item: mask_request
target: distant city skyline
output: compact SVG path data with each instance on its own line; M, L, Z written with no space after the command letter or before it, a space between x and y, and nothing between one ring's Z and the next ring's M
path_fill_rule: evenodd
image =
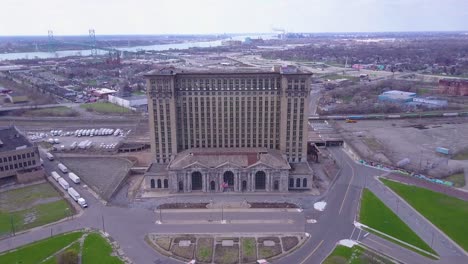
M201 0L194 1L186 0L81 0L72 5L71 1L51 0L36 1L32 0L3 0L0 21L0 35L47 35L47 30L53 30L55 35L86 35L91 28L95 29L97 35L128 34L209 34L236 33L264 33L273 32L272 28L281 28L289 32L373 32L436 31L468 31L468 1L464 0L343 0Z

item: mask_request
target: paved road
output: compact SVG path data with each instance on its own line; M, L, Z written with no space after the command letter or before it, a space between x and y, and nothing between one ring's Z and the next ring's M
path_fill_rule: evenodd
M466 255L449 240L408 206L404 205L402 201L396 202L398 198L384 188L374 177L383 173L381 171L354 163L340 148L330 148L331 152L342 166L342 171L325 194L319 197L314 197L297 194L292 194L287 199L299 201L305 210L301 213L292 211L284 212L232 212L226 211L221 217L232 221L227 224L203 222L208 220L216 221L220 219L220 213L215 210L196 214L182 211L178 213L163 212L163 225L154 223L160 217L159 212L153 210L159 202L155 199L138 202L132 207L105 206L82 186L77 186L78 191L86 198L90 206L81 217L46 227L40 228L0 241L0 251L11 249L50 236L51 232L55 234L86 227L105 229L119 244L128 257L138 264L154 263L159 260L163 263L180 263L158 254L144 242L144 236L149 232L162 233L180 232L193 233L229 233L262 232L269 233L306 231L311 236L305 245L290 255L274 262L287 264L294 263L321 263L333 249L339 240L352 238L380 251L384 251L405 263L435 263L400 246L371 235L365 237L356 231L353 225L356 215L362 189L365 185L377 194L391 209L395 210L398 202L398 214L429 244L433 243L434 248L443 258L436 263L468 263ZM328 204L323 213L313 209L313 203L321 199ZM194 200L201 200L200 195L178 197L178 202ZM46 171L56 170L56 162L49 162L44 159ZM228 195L225 200L242 199L246 197ZM305 219L315 219L319 222L313 224L305 224ZM246 199L261 199L261 196L247 196ZM192 220L192 224L185 224L185 220ZM215 199L224 200L222 194ZM272 199L269 195L263 199ZM432 242L432 233L434 233L434 242ZM279 200L287 197L278 197Z
M36 105L24 105L16 106L4 107L0 107L0 112L16 110L29 109L35 109L50 108L63 106L68 107L72 107L80 104L70 103L62 103L60 104L54 104Z

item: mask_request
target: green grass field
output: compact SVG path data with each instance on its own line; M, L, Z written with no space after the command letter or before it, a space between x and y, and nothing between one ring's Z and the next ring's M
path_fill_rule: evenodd
M0 263L10 263L33 264L41 263L46 264L57 264L57 252L69 246L69 248L78 252L82 251L82 263L91 264L123 264L124 262L117 257L109 255L114 251L111 246L99 233L90 233L84 240L83 248L81 249L78 239L83 236L83 232L74 232L70 233L59 235L36 242L16 249L8 252L0 253Z
M58 106L60 107L46 108L41 108L30 110L28 110L22 115L27 116L58 116L67 117L78 116L79 114L78 112L70 108L63 106Z
M466 150L461 151L453 156L452 159L457 160L468 160L468 149L464 149Z
M360 222L368 226L419 248L436 255L437 253L430 248L419 236L415 233L391 210L370 191L368 189L364 189L362 196L360 212Z
M82 232L74 232L60 235L45 239L8 252L0 253L0 263L6 263L37 264L44 260L48 257L51 256L61 249L72 243L82 236Z
M361 247L356 245L351 248L345 247L347 246L337 245L330 255L321 263L326 264L387 264L394 263L386 258L369 251Z
M87 236L84 242L82 256L82 263L93 264L111 264L118 263L116 264L124 263L119 258L114 256L110 256L112 249L105 239L98 234L92 233Z
M407 185L384 179L380 179L383 183L394 191L411 205L415 209L440 229L462 247L466 250L468 250L468 229L466 225L468 217L468 202L440 193L414 186Z
M462 173L454 174L449 176L444 180L450 181L454 183L454 187L460 188L465 186L466 184L465 180L465 176L463 172Z
M0 193L0 236L8 233L21 231L49 223L54 222L71 215L73 212L69 204L47 183L43 183L5 192Z
M95 102L97 103L93 103L81 104L80 107L87 110L92 111L99 113L105 114L112 113L128 113L132 112L131 110L111 103L103 102Z

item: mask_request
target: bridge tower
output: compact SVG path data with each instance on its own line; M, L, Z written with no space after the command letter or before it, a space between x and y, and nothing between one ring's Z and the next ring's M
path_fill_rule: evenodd
M48 30L48 52L52 53L55 52L55 40L53 35L53 31L52 30Z
M89 29L89 36L91 44L91 55L93 56L97 56L96 39L95 34L95 30L93 29Z

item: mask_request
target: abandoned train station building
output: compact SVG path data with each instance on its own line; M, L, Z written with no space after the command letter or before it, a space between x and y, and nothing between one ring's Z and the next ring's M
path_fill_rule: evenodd
M148 109L150 126L151 149L153 157L153 163L145 174L144 188L148 191L191 192L195 191L208 192L221 192L225 191L242 192L286 192L292 190L310 189L312 185L313 173L307 162L308 108L311 74L290 67L276 67L271 71L187 72L173 68L161 69L146 75L147 81Z

